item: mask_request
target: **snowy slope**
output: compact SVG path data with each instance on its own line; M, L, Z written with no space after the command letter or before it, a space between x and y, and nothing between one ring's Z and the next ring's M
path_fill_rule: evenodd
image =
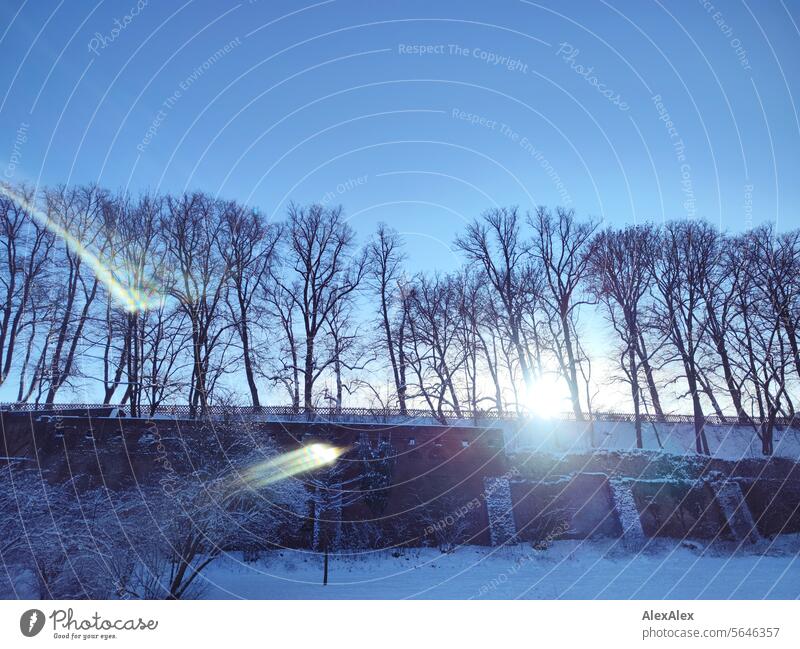
M252 564L242 563L238 554L229 555L212 564L206 574L206 598L307 599L401 599L408 598L471 599L491 598L570 599L647 599L800 598L800 537L783 537L779 546L764 544L754 551L723 552L689 548L667 541L640 554L626 554L617 541L556 541L548 550L535 550L526 546L496 549L468 546L446 555L432 549L410 551L396 558L385 552L368 554L353 558L331 557L329 585L321 586L322 562L318 555L296 552L274 553Z

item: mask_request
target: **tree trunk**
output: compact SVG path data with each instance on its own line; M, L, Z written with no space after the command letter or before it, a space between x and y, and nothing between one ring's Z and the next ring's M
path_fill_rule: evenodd
M775 413L771 413L767 420L762 421L761 428L762 452L763 455L768 456L773 454L773 436Z
M634 345L631 344L628 351L629 355L629 366L631 391L634 411L634 417L636 444L639 449L643 448L642 427L642 423L640 415L640 388L638 378L638 370L636 360L636 353Z
M247 323L242 315L242 322L240 330L242 345L244 368L247 381L251 396L252 406L256 411L260 409L260 401L258 391L255 380L250 351L249 334Z
M397 344L398 358L398 370L400 383L398 387L398 398L401 415L407 415L406 395L407 391L407 383L406 379L407 361L405 351L405 328L407 313L404 311L398 331L398 340Z
M77 290L77 284L79 271L79 264L70 267L70 275L64 313L61 321L54 351L50 366L50 380L51 382L46 399L46 404L52 404L54 400L56 392L58 388L55 384L59 379L59 370L60 358L67 334L69 323L72 317L72 310L75 297Z
M738 419L740 423L746 422L747 417L742 404L741 392L737 386L734 379L729 356L724 340L719 336L715 335L714 340L716 349L720 358L724 379Z
M654 412L658 421L663 421L665 419L654 377L643 335L640 331L637 336L638 342L638 350L650 397Z
M582 421L584 418L580 404L580 400L578 387L576 363L568 317L562 314L561 320L564 339L564 345L566 349L568 358L567 379L573 410L577 421Z
M307 335L306 342L306 349L304 367L304 408L309 414L313 408L313 384L314 380L313 371L314 339L309 335Z
M406 415L405 394L404 386L401 381L395 350L394 340L392 335L386 295L385 287L382 283L381 290L381 312L385 338L390 360L398 403L401 415Z
M687 379L692 399L693 407L693 412L696 446L696 451L700 454L710 454L708 445L704 429L705 418L700 401L697 382L693 371L687 366Z
M53 404L57 390L62 386L71 372L78 344L82 337L82 333L88 318L90 308L97 292L99 281L96 277L93 282L92 289L89 294L85 296L85 302L78 321L78 325L73 335L69 350L66 358L64 362L64 367L59 371L58 381L51 383L46 402L48 404Z
M526 353L524 348L520 341L518 327L515 325L512 330L513 342L517 354L521 372L523 376L523 380L527 389L531 389L532 382L530 373L530 369L528 365Z
M800 378L800 346L798 342L797 328L789 316L782 318L782 323L786 332L793 358L796 371Z
M338 356L339 352L337 349L337 356L334 362L334 370L336 387L335 406L335 411L338 415L341 413L343 398L343 387L341 367L341 363Z

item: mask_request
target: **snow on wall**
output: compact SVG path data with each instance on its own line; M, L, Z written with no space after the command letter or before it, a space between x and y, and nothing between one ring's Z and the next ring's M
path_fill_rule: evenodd
M492 546L497 546L512 542L515 538L517 533L513 510L513 504L509 479L504 477L484 477L484 496L486 504L489 523L490 538Z
M313 423L362 424L367 425L379 423L407 426L436 426L446 430L450 428L484 428L502 431L506 450L510 452L581 453L597 449L606 450L635 450L635 425L631 422L599 421L583 422L535 417L519 420L449 418L445 426L431 416L406 417L387 415L371 416L345 413L327 417L321 414L313 419ZM763 458L760 439L751 425L722 425L709 423L704 427L712 456L720 459L737 460L748 458ZM642 421L643 449L681 455L695 454L694 424ZM790 428L774 430L774 456L800 461L800 428ZM309 421L306 415L236 414L236 421L289 423ZM158 413L149 419L184 421L172 414ZM73 416L60 416L67 420Z
M750 511L744 499L740 485L732 481L725 480L723 481L712 481L708 483L714 491L716 499L734 537L738 541L747 540L751 542L756 542L760 536Z
M595 421L590 428L589 422L581 422L533 418L523 424L502 423L507 451L515 451L561 453L582 453L595 449L620 450L635 450L635 425L630 422ZM728 425L706 424L705 431L712 457L736 461L747 458L762 458L761 443L752 427L748 425ZM679 423L660 423L642 422L643 449L682 455L695 454L695 436L693 424ZM792 427L774 432L774 456L800 461L800 430Z
M610 480L609 484L612 498L622 529L623 544L630 550L635 550L643 547L646 541L646 536L643 529L638 509L635 502L629 481L617 480Z

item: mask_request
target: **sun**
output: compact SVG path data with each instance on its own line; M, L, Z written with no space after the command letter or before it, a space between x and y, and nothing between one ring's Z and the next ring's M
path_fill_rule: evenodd
M549 376L545 375L538 378L527 388L526 393L525 407L533 415L543 418L555 418L564 412L566 396L565 389L562 382L555 376Z

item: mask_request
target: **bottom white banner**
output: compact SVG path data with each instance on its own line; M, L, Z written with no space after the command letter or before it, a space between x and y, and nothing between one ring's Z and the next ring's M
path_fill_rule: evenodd
M795 601L726 601L198 601L194 602L118 601L0 601L0 647L49 646L52 642L62 647L100 643L118 647L144 647L267 646L343 648L423 646L478 647L563 645L628 647L679 643L687 646L798 647L800 604Z

